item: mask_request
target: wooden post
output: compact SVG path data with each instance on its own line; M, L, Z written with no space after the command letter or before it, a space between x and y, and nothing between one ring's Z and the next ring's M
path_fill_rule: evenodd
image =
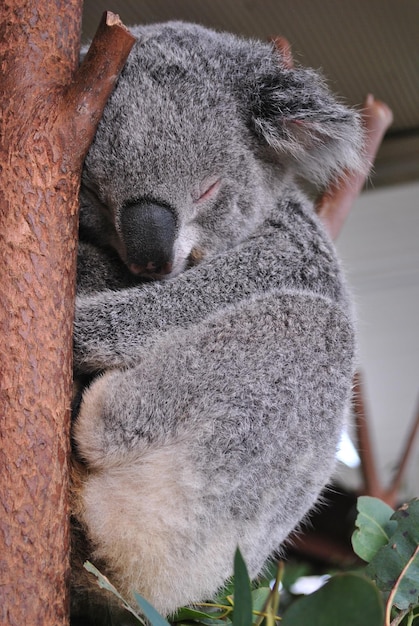
M134 40L113 14L105 15L85 64L78 70L79 41L82 1L4 0L0 6L0 263L0 623L4 626L55 626L68 623L69 534L68 505L69 414L71 397L72 365L71 358L79 180L82 164L107 99Z

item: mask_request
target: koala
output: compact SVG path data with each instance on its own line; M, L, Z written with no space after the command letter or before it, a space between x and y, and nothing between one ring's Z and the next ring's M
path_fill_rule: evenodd
M171 615L178 607L210 598L232 574L234 552L239 547L254 578L313 506L333 471L336 449L349 404L356 349L354 315L337 254L303 189L302 180L322 186L345 170L362 168L362 133L359 115L338 102L314 70L287 67L275 46L181 22L133 27L137 40L108 103L84 165L80 195L80 237L74 341L75 376L88 379L73 426L74 455L73 532L75 539L74 588L80 593L91 584L80 563L88 557L128 599L138 591L164 615Z

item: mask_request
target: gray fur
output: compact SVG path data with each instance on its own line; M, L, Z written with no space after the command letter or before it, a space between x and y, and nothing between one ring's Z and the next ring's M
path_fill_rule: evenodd
M92 560L97 559L123 593L141 592L164 613L212 595L231 573L234 550L239 544L253 576L312 506L330 474L349 399L354 357L354 333L351 306L334 249L313 211L310 201L298 190L298 176L323 184L345 168L359 168L360 123L357 114L336 102L315 71L286 68L273 47L179 22L132 29L138 39L109 102L85 163L81 193L81 228L74 356L77 374L103 373L86 392L73 430L77 449L89 471L81 496L79 520L93 546ZM151 282L130 272L125 207L145 205L168 207L176 223L170 271ZM154 473L152 483L147 482L149 468L167 466L172 474ZM110 495L115 494L121 516L115 526ZM133 223L130 237L142 227Z

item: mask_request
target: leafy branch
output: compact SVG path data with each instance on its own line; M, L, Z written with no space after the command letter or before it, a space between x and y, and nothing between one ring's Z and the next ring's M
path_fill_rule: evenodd
M418 615L415 611L419 606L419 499L415 498L395 511L376 498L363 497L358 500L358 516L356 522L358 528L353 535L353 547L358 556L369 563L366 572L375 581L385 600L385 626L398 626L407 615L406 626L410 626ZM395 616L391 622L392 611Z

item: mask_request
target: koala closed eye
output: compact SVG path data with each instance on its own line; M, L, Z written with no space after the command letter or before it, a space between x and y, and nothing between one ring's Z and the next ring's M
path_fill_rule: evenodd
M216 195L222 183L220 177L215 180L211 179L206 181L202 184L200 189L198 198L193 202L197 203L204 202L213 199Z

